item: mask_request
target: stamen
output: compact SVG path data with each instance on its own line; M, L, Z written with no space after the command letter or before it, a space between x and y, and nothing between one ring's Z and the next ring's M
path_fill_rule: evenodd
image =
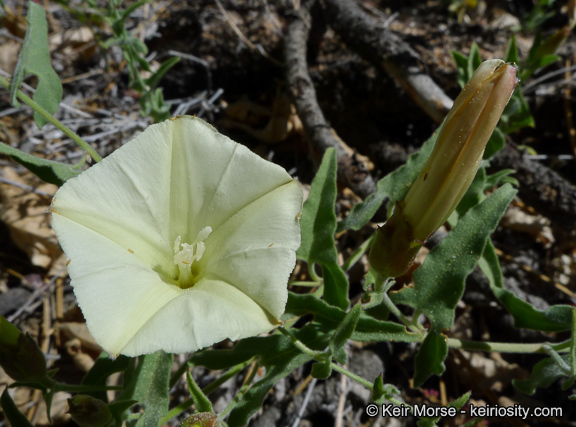
M195 261L199 261L202 257L206 249L204 241L211 233L212 231L211 227L204 227L198 234L196 240L191 244L185 243L181 243L182 238L179 235L174 242L174 263L178 268L177 274L175 278L178 282L178 286L184 289L191 287L194 283L194 275L192 271L192 265Z

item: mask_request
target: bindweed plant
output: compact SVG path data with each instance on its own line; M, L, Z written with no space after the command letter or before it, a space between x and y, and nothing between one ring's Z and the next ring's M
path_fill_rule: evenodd
M346 347L349 341L411 343L418 348L414 361L413 387L421 386L429 377L443 375L449 348L506 353L537 353L543 355L529 379L514 382L519 391L529 394L562 378L567 389L576 376L576 309L561 304L541 311L505 288L499 262L490 236L517 192L503 173L488 175L483 161L489 140L517 84L516 65L492 59L476 67L441 127L404 166L379 180L376 193L354 206L347 217L339 221L334 208L337 202L337 151L326 150L304 203L300 184L279 166L264 160L197 117L180 116L153 125L103 160L89 145L52 117L57 90L37 90L35 100L24 95L18 87L25 73L34 73L48 89L58 85L46 64L32 68L29 58L37 47L29 36L22 49L18 74L12 81L13 103L18 99L33 107L38 125L49 122L69 133L96 163L86 170L28 155L2 143L0 149L41 178L60 186L50 208L53 227L67 256L70 281L91 333L104 351L79 385L60 383L35 342L5 319L0 317L0 364L15 381L10 387L24 386L41 390L48 406L59 390L78 393L69 402L71 416L79 426L161 426L176 418L185 426L208 425L244 426L259 411L273 385L308 363L312 378L327 379L336 371L367 388L375 404L391 403L419 417L421 425L436 425L441 417L420 413L404 403L397 385L385 383L383 375L367 379L349 369ZM467 278L477 266L483 272L496 299L514 319L515 327L550 332L570 332L568 340L536 343L471 341L455 338L450 333ZM385 199L394 208L390 218L345 259L338 258L337 237L368 226ZM416 254L439 227L447 223L451 230L413 273L413 284L391 292L396 279L412 269ZM226 408L216 411L208 396L229 379L241 375L245 378ZM365 277L363 295L351 294L348 271L367 254L371 267ZM16 426L32 425L18 410L7 389L0 399L6 417ZM28 31L37 35L46 30L42 8L31 3ZM201 389L190 372L199 365L223 374ZM171 386L184 375L191 398L179 404L171 404ZM296 261L307 274L307 280L289 281ZM448 405L459 412L471 397L469 391ZM174 353L193 353L174 371ZM118 386L107 386L109 376L124 373ZM227 349L209 347L226 339L236 342ZM181 414L196 412L185 421Z

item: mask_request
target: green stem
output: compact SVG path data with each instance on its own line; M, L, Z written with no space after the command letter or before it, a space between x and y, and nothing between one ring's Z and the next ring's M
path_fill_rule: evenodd
M31 107L36 112L75 142L93 158L97 162L101 161L102 159L94 149L84 140L54 117L41 106L34 101L19 90L17 92L18 98ZM0 76L0 84L9 91L10 85L7 80Z
M333 362L331 362L331 366L333 370L338 372L344 375L361 384L366 387L372 391L373 389L373 385L371 382L360 376Z
M81 385L65 384L56 382L54 384L54 388L56 392L66 391L69 392L89 392L102 391L106 391L110 390L119 391L124 388L120 386L108 386L86 385Z
M206 386L201 391L207 396L229 379L237 374L253 361L250 359L231 368L217 379ZM174 418L178 416L189 408L194 404L194 399L190 398L183 402L182 402L172 409L160 420L158 425L164 425ZM188 364L184 364L185 367L188 368Z
M288 283L292 286L311 287L318 287L322 285L322 282L312 281L292 281Z
M374 287L377 294L382 298L382 302L387 309L392 313L414 333L420 333L424 330L422 326L407 318L396 306L390 299L387 293L388 289L393 285L394 281L389 278L385 278L379 274L376 277Z
M340 373L361 384L366 387L373 392L373 384L369 381L364 378L357 375L343 367L331 361L331 368L335 371ZM396 405L404 405L409 407L412 413L412 406L405 403L397 399L390 396L386 396L386 400L387 400Z
M342 265L342 269L345 271L349 271L361 258L364 254L369 248L377 233L373 233L370 238L369 238L358 247Z
M234 398L226 408L218 414L218 419L223 420L227 416L229 412L233 409L243 396L250 388L253 380L258 370L255 365L250 372L248 377L244 380L244 385L236 395Z
M315 269L315 264L313 263L309 263L309 274L313 281L316 282L323 283L323 279L316 274Z
M477 351L490 351L502 353L547 353L546 348L550 348L560 352L569 352L570 340L564 342L552 344L546 343L536 343L532 344L516 343L481 342L451 338L447 338L447 343L449 348Z
M282 326L281 325L278 329L279 333L280 332L284 335L302 352L308 355L312 358L320 361L325 354L325 352L312 350L299 340L289 331Z

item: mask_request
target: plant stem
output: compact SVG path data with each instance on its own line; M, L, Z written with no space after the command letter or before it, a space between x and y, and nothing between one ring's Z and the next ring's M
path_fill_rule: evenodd
M341 366L331 361L331 365L332 369L340 373L361 384L371 390L373 390L373 384L369 381L363 378Z
M79 136L54 117L41 106L34 101L19 90L17 92L18 98L31 107L36 112L62 132L75 142L93 158L97 162L102 160L101 156L85 141ZM7 80L0 76L0 84L9 91L10 85Z
M468 340L463 340L452 338L447 338L448 347L456 349L460 349L478 351L491 351L503 353L546 353L546 346L557 351L568 352L570 345L570 340L564 342L552 344L546 343L535 343L533 344L517 343L480 342Z
M351 372L345 368L331 361L331 368L335 371L340 373L361 384L366 387L373 392L373 384L369 381L364 378L357 375ZM397 405L405 405L410 407L410 411L412 412L412 407L404 402L401 401L390 396L387 396L385 399Z
M312 358L316 360L320 360L325 353L321 351L316 351L311 349L295 337L292 333L282 326L281 325L278 329L279 333L280 332L284 335L302 352L308 355Z
M376 293L382 297L382 302L386 307L392 313L413 332L417 333L421 333L423 329L421 325L414 323L414 321L407 318L396 306L390 299L387 293L388 290L392 285L395 282L389 278L385 278L378 273L375 280L374 288Z
M228 414L236 405L240 401L243 396L250 388L253 380L258 370L257 366L253 366L251 370L249 371L248 375L244 380L244 384L239 391L235 396L227 407L218 414L218 419L223 420Z
M322 285L322 282L312 281L293 281L288 284L292 286L309 287L318 287Z
M316 282L323 283L323 279L316 274L315 269L315 265L314 263L310 263L309 266L309 274L313 281Z
M343 271L349 271L366 252L369 248L377 233L373 233L370 238L369 238L358 247L346 261L342 266Z

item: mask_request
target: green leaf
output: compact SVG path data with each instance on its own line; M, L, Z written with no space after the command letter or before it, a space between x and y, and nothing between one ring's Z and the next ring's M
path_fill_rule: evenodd
M313 314L316 322L328 333L338 327L346 316L344 311L328 304L312 295L303 295L295 294L290 292L286 309L283 319L287 319L294 316L300 317L306 314ZM416 342L423 339L423 334L408 333L404 326L394 322L384 321L375 319L362 311L351 336L352 340L363 342L376 341L385 341Z
M505 185L480 204L470 209L443 241L428 254L423 265L417 269L414 275L415 286L411 288L404 288L398 292L390 294L394 302L408 305L423 312L430 320L432 324L432 331L439 333L444 329L450 328L453 324L455 308L463 293L466 279L475 266L483 251L489 236L496 227L499 221L516 192L510 185Z
M562 368L551 358L546 358L537 363L534 368L529 379L525 380L513 380L513 385L519 390L529 395L533 394L538 387L543 388L549 387L552 383L558 379L566 376L566 375ZM570 364L570 355L567 354L560 357L567 363Z
M468 392L463 395L452 402L448 403L447 407L452 407L458 410L462 408L470 398L471 392ZM417 422L418 427L431 426L435 426L442 417L438 416L439 417L425 417Z
M518 180L510 176L517 172L512 169L504 169L492 174L487 176L486 179L485 186L484 190L489 190L495 187L500 186L506 183L509 183L515 187L519 186Z
M502 115L499 127L505 134L509 134L525 127L534 127L535 123L530 111L529 106L522 93L520 86L518 86L512 96Z
M455 51L451 51L451 55L457 67L458 75L458 82L461 88L464 86L469 79L469 76L467 76L467 57L461 53Z
M520 62L517 45L515 36L514 33L511 37L506 50L504 60L506 62L519 64Z
M510 291L504 288L502 273L496 252L494 247L490 241L488 241L478 264L484 274L488 280L492 291L497 298L514 318L514 324L516 328L522 328L550 332L558 332L570 330L572 311L570 306L566 305L557 305L550 307L546 310L538 310L529 303L518 298Z
M318 263L322 265L324 284L324 298L328 303L346 310L349 304L348 297L348 281L344 272L338 264L338 256L335 244L334 235L336 231L337 219L335 211L337 192L336 182L337 164L336 149L330 148L326 152L315 178L312 183L308 199L304 205L301 220L301 229L302 241L301 246L297 253L298 258L308 262L309 268L313 268L312 263Z
M210 401L198 386L194 380L189 369L186 372L187 386L195 405L198 412L214 412L212 405Z
M474 42L471 47L470 52L468 56L468 65L467 69L468 75L468 80L470 79L476 70L481 64L482 60L480 52L478 45Z
M112 403L108 405L113 418L116 423L115 425L118 426L122 425L125 417L123 416L126 412L126 411L137 403L139 403L135 400L117 400Z
M334 353L345 345L346 343L351 337L354 331L362 311L361 304L357 303L345 316L341 323L338 326L333 336L330 338L329 345L331 352Z
M51 114L56 112L62 97L62 87L58 76L51 66L47 37L48 33L45 12L41 5L29 1L27 19L28 26L25 38L17 63L12 80L10 90L11 103L16 106L20 106L17 100L17 93L26 74L33 74L37 76L39 81L32 99ZM34 118L37 127L42 128L46 121L39 113L35 111Z
M173 355L161 351L155 353L139 357L137 366L133 380L127 386L123 393L119 396L119 400L137 400L144 408L144 412L137 421L133 420L128 421L128 426L145 427L157 427L158 421L167 413L169 406L169 383L170 371L173 361Z
M115 359L112 359L106 352L102 352L92 367L85 376L82 381L82 385L106 386L106 380L111 374L125 371L131 363L133 363L135 359L121 355ZM86 393L105 402L108 402L106 391L97 391L99 392Z
M458 205L455 211L456 212L455 216L459 218L463 217L472 207L476 206L486 198L484 192L486 180L486 172L485 168L480 168L467 191ZM457 221L453 221L452 216L449 221L452 226L456 225Z
M371 401L376 404L381 405L392 396L401 394L399 390L394 386L390 384L384 384L382 373L375 380L373 386Z
M158 69L152 74L153 75L144 81L148 86L150 91L152 91L156 88L160 81L167 71L179 62L180 58L178 57L172 57L162 63Z
M75 169L71 166L62 163L44 159L28 154L0 142L0 154L4 154L9 156L15 161L22 165L41 179L46 182L60 186L69 179L79 175L80 172Z
M439 376L444 372L445 368L444 361L448 354L448 348L445 336L435 332L430 332L426 337L420 347L415 359L414 387L418 387L422 385L427 378L433 374Z
M231 412L228 421L229 426L242 426L247 424L250 417L261 408L264 397L276 382L307 362L311 360L310 356L303 353L292 344L288 338L283 335L277 334L265 337L258 337L243 339L231 350L208 350L197 353L189 360L192 364L205 366L210 369L225 369L247 360L255 356L259 357L261 365L267 368L263 378L258 381L250 388ZM321 332L311 324L299 330L292 331L294 335L308 347L320 351L325 349L328 343L329 336Z
M506 141L504 133L497 127L495 129L488 142L483 155L483 159L489 159L504 148Z
M0 403L6 418L11 424L12 426L27 427L33 427L29 420L20 412L12 399L9 393L8 388L5 388L0 399Z
M413 182L418 176L433 149L439 130L439 128L422 146L419 152L412 154L408 159L407 163L380 180L377 184L376 192L367 197L364 201L353 206L348 216L338 224L338 232L349 229L355 230L359 230L369 222L378 210L385 199L390 198L392 202L404 199Z

